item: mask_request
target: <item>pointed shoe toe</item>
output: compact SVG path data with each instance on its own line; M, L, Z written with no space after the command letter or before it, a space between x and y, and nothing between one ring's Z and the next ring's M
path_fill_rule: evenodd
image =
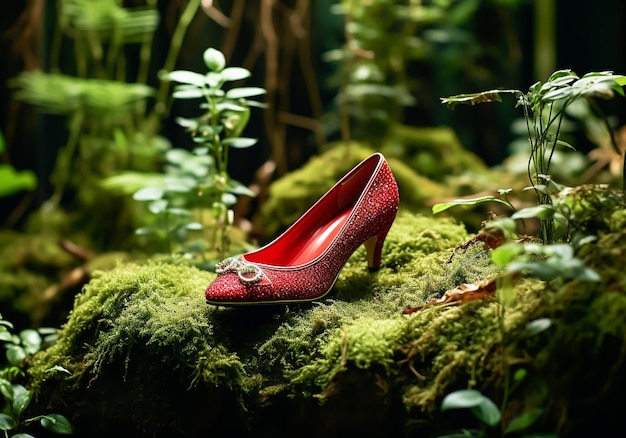
M398 187L383 154L375 153L357 165L328 191L302 216L280 236L266 246L241 256L228 258L216 265L217 278L208 286L205 296L209 304L226 306L306 302L321 299L330 292L342 268L352 253L362 244L366 247L368 268L373 272L380 266L383 242L395 218L399 203Z

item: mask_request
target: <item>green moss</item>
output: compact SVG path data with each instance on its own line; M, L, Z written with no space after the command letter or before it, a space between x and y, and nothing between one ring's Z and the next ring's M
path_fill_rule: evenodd
M126 370L131 367L134 355L154 357L162 366L187 367L194 370L195 377L214 384L232 387L241 386L243 371L241 362L216 339L209 316L211 309L205 304L202 292L214 275L182 264L152 262L145 265L124 264L108 273L101 273L92 280L76 298L74 308L57 343L38 357L30 371L36 381L45 381L49 376L48 369L58 364L72 371L76 377L85 372L98 379L104 368L113 363L123 363Z
M464 227L448 219L425 217L401 211L385 242L382 268L375 274L367 272L363 248L356 251L342 271L331 296L321 302L302 305L244 308L214 308L205 304L202 292L214 275L173 261L122 265L93 279L79 296L57 344L34 358L33 382L39 389L57 388L57 405L74 407L88 419L105 414L117 420L132 411L133 420L146 425L147 435L162 432L165 419L152 424L163 409L172 412L176 426L207 435L223 415L239 415L252 423L250 436L273 436L276 421L316 430L319 424L341 425L350 409L324 410L324 406L349 406L356 400L367 400L356 419L376 414L384 431L385 421L400 422L394 429L406 432L418 426L435 428L441 400L447 393L460 388L476 387L499 404L508 392L505 419L536 408L545 410L540 431L568 431L561 418L578 425L579 419L612 421L602 409L615 414L625 382L622 377L626 305L624 210L614 212L608 222L612 231L599 233L597 242L580 247L578 256L601 275L602 282L549 283L524 278L514 285L515 300L504 308L494 296L456 306L435 306L405 316L402 310L423 304L462 282L473 282L498 274L482 244L472 245L449 260L454 247L470 238ZM152 396L154 381L194 403L181 408L175 401ZM527 324L540 318L548 318L552 324L539 334L527 331ZM528 374L513 392L507 385L513 372L522 369ZM143 397L125 401L116 395L126 385ZM74 378L67 382L62 372L47 371L56 364L69 369ZM83 413L86 396L96 412ZM116 412L108 411L113 399L120 406ZM427 434L418 428L414 435Z

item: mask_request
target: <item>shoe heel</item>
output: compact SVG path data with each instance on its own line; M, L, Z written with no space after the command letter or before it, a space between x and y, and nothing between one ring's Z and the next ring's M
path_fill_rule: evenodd
M362 244L365 246L368 269L371 272L376 272L380 268L381 260L382 249L384 241L390 228L386 228L386 229L378 234L371 237Z

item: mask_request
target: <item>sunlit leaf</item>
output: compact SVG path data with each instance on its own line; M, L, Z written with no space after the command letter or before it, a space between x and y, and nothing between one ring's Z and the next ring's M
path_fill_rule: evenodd
M25 351L21 346L15 345L6 345L6 354L8 362L13 365L17 365L21 363L25 359L27 355Z
M59 372L69 375L71 375L71 372L65 368L59 365L54 365L46 370L46 373L50 373Z
M238 195L244 195L252 197L256 196L256 194L243 184L237 181L233 180L229 180L227 190L231 193Z
M205 76L205 83L211 88L216 88L220 87L223 83L224 80L221 73L216 73L218 72L210 71L212 72L208 72Z
M186 86L188 87L176 87L172 93L172 97L178 99L192 99L204 97L204 94L202 90L198 88L192 87Z
M475 205L486 202L496 202L504 204L508 206L509 204L505 201L500 198L493 196L489 195L476 198L471 198L457 199L449 202L436 204L432 206L432 213L436 214L446 210L452 207L460 205Z
M484 423L492 426L497 424L500 420L501 416L498 408L490 399L486 397L479 391L472 389L461 390L455 391L445 396L441 406L442 411L452 409L469 408L474 415Z
M32 329L26 329L21 331L19 335L21 342L27 353L33 354L39 350L41 346L42 340L41 336L36 330Z
M207 67L212 71L217 72L221 72L224 68L226 64L226 61L223 53L216 49L212 48L208 48L203 54L203 59Z
M441 410L443 411L451 409L468 408L480 405L484 397L480 391L473 389L464 389L455 391L446 395L443 400L441 406Z
M201 230L204 228L203 224L202 224L198 222L190 222L192 223L185 224L184 227L185 229L190 230Z
M491 257L493 263L499 266L505 266L507 265L518 256L524 252L524 245L520 243L510 242L500 246L492 251Z
M133 194L133 199L140 201L152 201L161 199L163 197L164 193L163 189L155 187L145 187Z
M136 228L135 234L140 235L147 235L156 233L158 230L157 228L153 227L141 227L137 229Z
M37 179L35 173L29 170L18 171L8 164L0 164L0 197L7 196L23 190L35 190L37 183Z
M533 336L546 330L552 325L552 321L548 318L540 318L529 322L526 324L525 329L526 335Z
M549 205L539 205L534 207L529 207L516 211L511 217L514 219L519 219L536 218L544 220L550 219L555 215L555 210L553 206Z
M227 138L222 141L223 144L235 148L245 148L250 147L257 143L259 139L251 138L236 137L232 138Z
M195 72L183 70L177 70L164 74L162 77L171 81L177 82L185 84L192 85L196 87L203 86L205 79L204 75Z
M193 130L197 129L198 125L198 120L196 119L192 119L180 117L175 118L175 120L179 125L189 130Z
M0 392L4 398L8 401L12 401L14 397L14 391L13 386L10 381L7 380L3 378L0 378Z
M159 214L166 210L168 205L168 201L163 199L159 199L161 200L156 200L149 203L148 208L153 214Z
M240 87L238 88L234 88L227 91L225 97L229 99L238 99L252 97L266 94L266 90L264 88L256 87Z
M225 205L230 206L236 204L237 200L236 196L231 193L224 193L222 196L222 203Z
M227 81L236 81L241 80L247 78L251 76L251 72L245 68L239 67L227 67L222 70L221 73L222 78Z

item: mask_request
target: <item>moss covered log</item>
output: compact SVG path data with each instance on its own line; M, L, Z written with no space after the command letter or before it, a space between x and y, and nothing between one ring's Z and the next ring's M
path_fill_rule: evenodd
M626 325L626 281L621 271L626 264L625 231L626 213L620 210L611 216L609 229L581 256L602 275L602 282L547 283L525 278L515 285L515 301L504 308L494 296L456 306L435 306L407 315L402 310L425 303L462 282L470 283L499 274L480 242L447 262L454 247L470 238L464 227L449 220L428 218L401 212L387 238L382 268L376 275L366 272L364 251L360 248L345 266L330 298L315 304L242 308L217 308L204 304L203 290L215 275L186 265L184 261L161 260L142 264L123 264L94 278L76 298L74 308L55 345L34 357L30 369L32 385L38 390L37 409L64 413L75 422L77 436L433 436L477 425L459 412L440 412L442 397L456 389L477 388L503 408L503 426L522 412L535 412L541 417L530 432L557 432L562 436L583 436L596 430L599 423L615 432L620 430L618 409L625 384L623 374ZM550 320L550 326L539 334L531 330L533 320Z

